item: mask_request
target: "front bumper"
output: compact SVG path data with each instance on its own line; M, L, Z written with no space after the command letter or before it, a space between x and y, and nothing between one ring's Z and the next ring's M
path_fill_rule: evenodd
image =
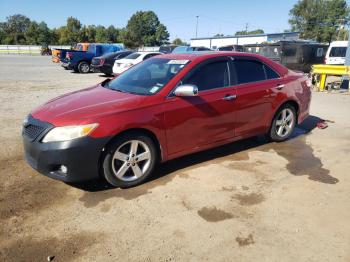
M40 135L33 139L34 138L28 136L24 130L22 133L25 157L25 158L29 165L40 173L49 177L66 182L77 182L99 178L99 159L104 147L110 139L108 138L92 138L88 136L70 141L42 143L41 140L52 127L52 125L49 125ZM62 172L62 165L67 169L66 173Z

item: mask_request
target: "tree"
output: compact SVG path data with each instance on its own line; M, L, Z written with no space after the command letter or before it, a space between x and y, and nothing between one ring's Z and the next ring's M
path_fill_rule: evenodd
M106 30L104 26L99 25L99 26L96 27L96 39L95 37L96 42L100 43L104 43L108 42L106 32Z
M120 29L115 28L113 25L110 25L106 30L106 36L107 42L115 43L122 42L120 38Z
M260 34L264 34L264 30L260 29L255 29L257 30L247 31L237 31L235 34L235 36L242 35L249 35Z
M4 34L5 36L3 42L6 44L25 44L26 40L24 35L30 24L31 23L29 18L23 15L17 14L16 14L6 18L6 22L0 24L0 29Z
M122 32L123 39L126 46L133 48L141 46L150 46L161 45L167 42L169 38L169 34L165 26L159 22L157 15L152 11L138 11L130 18L125 29Z
M94 25L91 25L87 26L83 26L80 32L80 36L79 38L81 42L88 42L92 43L95 42L96 34L96 27Z
M349 19L349 9L345 0L300 0L290 11L290 18L289 22L293 31L299 31L301 35L301 38L308 39L313 39L319 42L330 42L335 39L342 25L346 24Z
M81 33L81 28L82 26L79 20L73 17L68 17L66 26L63 26L57 29L58 39L59 44L67 44L72 45L80 41Z
M187 43L183 41L179 38L175 38L172 42L172 44L177 45L187 45Z
M53 35L53 32L48 28L46 23L42 22L38 24L37 22L33 21L32 20L28 28L25 33L25 37L26 41L27 44L38 45L48 44L55 43Z

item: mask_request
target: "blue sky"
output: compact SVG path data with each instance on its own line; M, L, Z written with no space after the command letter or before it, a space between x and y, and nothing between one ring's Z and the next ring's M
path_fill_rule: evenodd
M262 28L266 33L280 32L289 28L288 21L289 15L289 11L298 0L272 0L266 1L260 0L215 0L208 1L206 0L178 0L174 1L158 0L126 0L122 1L112 0L61 0L57 1L43 0L0 0L0 21L4 21L7 16L18 13L23 14L36 21L45 21L50 28L65 25L67 16L73 16L77 18L84 24L91 24L108 26L112 24L117 27L124 27L132 14L140 10L152 10L157 14L161 22L166 25L170 34L170 40L179 37L187 41L195 35L196 16L199 15L198 37L210 36L218 33L229 34L233 34L237 31L245 29L246 23L248 23L248 30Z

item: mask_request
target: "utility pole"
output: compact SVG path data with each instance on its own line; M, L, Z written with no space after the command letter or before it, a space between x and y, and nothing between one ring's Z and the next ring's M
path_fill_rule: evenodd
M198 20L199 16L197 14L196 19L196 29L195 36L197 39L198 27Z
M246 23L245 30L246 34L248 31L248 23Z

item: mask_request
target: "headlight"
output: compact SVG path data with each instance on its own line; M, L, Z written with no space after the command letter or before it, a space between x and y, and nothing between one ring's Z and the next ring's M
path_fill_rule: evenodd
M93 123L93 124L74 126L70 126L56 127L49 131L45 136L42 141L43 143L52 142L66 141L86 136L90 134L93 130L97 128L98 124L97 123Z

